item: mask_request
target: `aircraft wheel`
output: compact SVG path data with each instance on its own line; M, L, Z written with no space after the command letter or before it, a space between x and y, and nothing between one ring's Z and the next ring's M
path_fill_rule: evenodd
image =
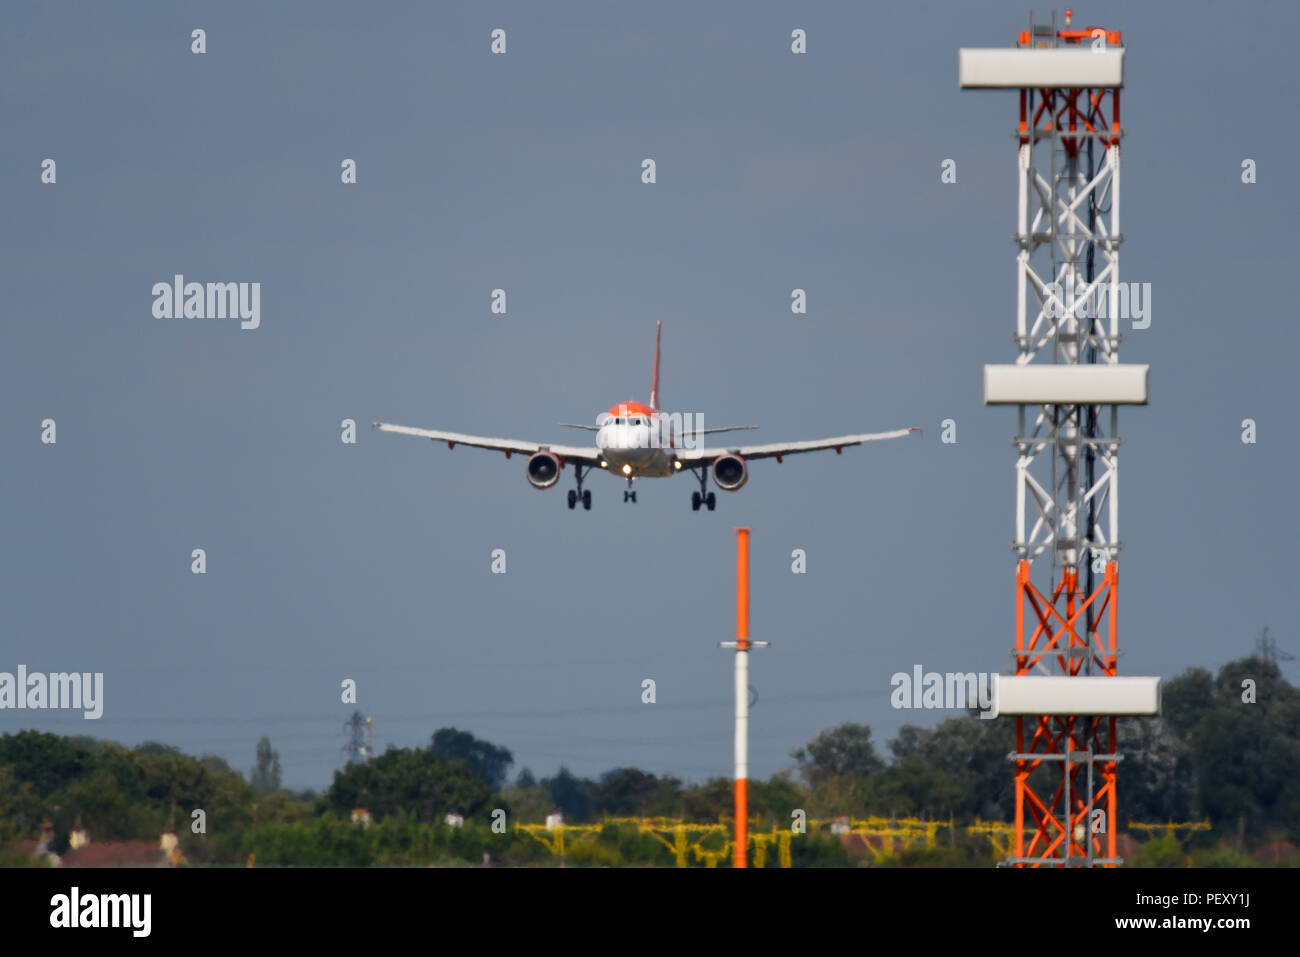
M705 503L709 511L715 510L716 502L716 498L715 493L709 492L705 500Z
M589 511L591 508L591 494L590 490L584 490L582 497L583 509Z
M698 511L702 503L702 497L698 491L692 492L691 503L693 511Z
M568 491L567 501L568 507L571 510L575 508L577 497L576 491L572 489Z

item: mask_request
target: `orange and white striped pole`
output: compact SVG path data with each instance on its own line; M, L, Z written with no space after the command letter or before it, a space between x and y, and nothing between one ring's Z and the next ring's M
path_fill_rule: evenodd
M722 647L735 648L735 736L734 751L735 773L735 837L734 868L746 868L748 861L748 698L748 655L751 647L766 647L769 642L750 642L749 635L749 528L737 528L737 561L736 642L720 642Z

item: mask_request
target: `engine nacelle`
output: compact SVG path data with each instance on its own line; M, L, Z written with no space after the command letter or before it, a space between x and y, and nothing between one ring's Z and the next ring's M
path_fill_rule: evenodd
M736 491L746 484L748 477L746 461L740 456L735 454L724 454L715 460L712 467L714 480L718 487L727 491Z
M527 462L526 471L527 479L532 486L538 489L546 489L555 485L559 480L563 465L560 459L550 451L539 451L530 456Z

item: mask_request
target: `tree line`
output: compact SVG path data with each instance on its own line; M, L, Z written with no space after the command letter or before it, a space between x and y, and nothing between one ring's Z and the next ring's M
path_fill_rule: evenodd
M175 829L190 862L221 864L337 864L482 862L482 856L515 864L546 859L543 845L514 831L514 823L540 823L557 809L570 825L615 817L665 817L708 823L730 818L733 808L731 778L717 777L694 783L632 767L614 768L595 778L579 777L564 767L541 779L526 767L510 778L513 752L457 728L442 728L423 747L398 748L340 767L326 791L293 793L281 787L280 757L263 737L248 779L216 756L193 757L155 741L131 748L112 742L28 731L0 736L0 850L0 864L23 863L15 842L36 837L45 818L54 822L56 851L66 847L72 828L80 822L95 840L156 840L165 825ZM1121 832L1132 822L1211 820L1212 828L1191 838L1194 848L1227 844L1242 854L1271 841L1300 842L1300 694L1269 658L1251 657L1227 663L1216 674L1194 667L1164 684L1161 717L1119 721ZM848 722L823 731L792 753L793 767L750 785L750 808L758 829L788 828L797 809L811 819L878 816L955 821L1012 819L1011 762L1015 723L1009 719L981 720L973 713L950 718L930 728L904 725L881 754L867 725ZM596 862L671 863L672 855L650 837L616 828L602 838L605 856ZM799 853L803 863L847 863L837 843L812 834ZM351 813L364 807L370 826L357 826ZM503 812L507 827L490 828L495 811ZM204 832L194 832L195 810L203 810ZM463 827L449 828L447 814L463 816Z

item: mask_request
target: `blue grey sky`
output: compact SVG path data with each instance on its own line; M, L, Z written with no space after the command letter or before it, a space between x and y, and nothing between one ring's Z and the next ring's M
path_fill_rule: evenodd
M624 764L695 780L731 773L732 656L735 525L752 526L753 636L773 643L753 656L752 776L769 776L819 730L847 720L870 723L882 745L904 723L934 724L945 713L893 711L888 678L901 669L1002 671L1013 642L1013 409L982 406L981 365L1014 359L1015 93L958 91L957 49L1012 44L1029 17L1025 3L835 3L58 4L14 6L0 32L0 240L3 244L0 439L6 547L0 560L0 670L105 672L105 716L2 710L0 732L32 728L216 753L247 772L258 737L270 736L290 787L326 787L343 746L341 680L353 677L379 747L425 745L436 728L453 725L512 749L519 767L593 775ZM1251 2L1224 16L1206 2L1080 5L1075 22L1121 28L1128 48L1123 183L1123 278L1152 284L1152 325L1127 332L1121 359L1151 364L1152 405L1122 412L1120 634L1123 673L1169 675L1247 654L1261 625L1300 654L1287 609L1293 600L1296 353L1294 160L1300 145L1285 99L1296 83L1296 4ZM718 425L760 423L764 442L926 424L924 436L752 466L749 484L710 513L690 511L691 479L645 480L628 506L614 477L592 475L593 511L567 511L563 484L544 493L527 486L522 459L369 431L370 420L571 444L581 435L557 426L648 395L655 320L664 320L661 404ZM190 280L261 282L261 325L153 318L151 287L180 273ZM490 55L489 32L507 30L507 55ZM490 290L507 290L508 314L490 314ZM807 316L789 311L794 287L808 290ZM42 419L57 420L57 445L40 444ZM789 52L793 28L807 30L808 54ZM342 419L358 421L357 445L340 443ZM207 54L191 54L191 29L206 29ZM357 184L339 183L344 158L357 160ZM656 159L657 184L640 183L643 158ZM57 160L57 184L40 183L44 158ZM196 547L207 550L207 574L189 573ZM1242 159L1257 161L1258 183L1241 183ZM939 442L942 419L957 422L957 443ZM794 548L807 551L807 574L790 573ZM507 550L507 574L490 573L495 548ZM1257 420L1258 443L1240 441L1245 417ZM642 679L657 681L657 703L641 703ZM957 161L957 184L939 182L946 158Z

